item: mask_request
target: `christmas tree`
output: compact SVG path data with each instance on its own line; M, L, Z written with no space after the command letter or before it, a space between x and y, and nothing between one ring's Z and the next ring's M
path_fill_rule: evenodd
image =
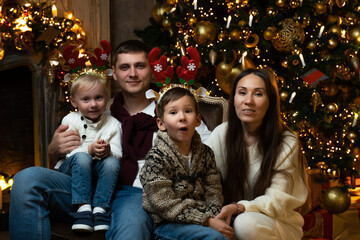
M357 0L186 0L158 0L154 5L149 27L134 32L152 47L158 46L174 65L179 64L181 56L185 55L187 46L196 47L201 55L201 65L195 83L208 88L210 95L228 97L235 77L246 68L256 67L268 69L278 80L284 121L299 135L310 169L319 169L324 180L339 180L341 185L348 187L348 178L359 174L360 165L359 152L360 147L358 118L360 101L359 91L360 79L360 71L358 51L360 44L360 7Z

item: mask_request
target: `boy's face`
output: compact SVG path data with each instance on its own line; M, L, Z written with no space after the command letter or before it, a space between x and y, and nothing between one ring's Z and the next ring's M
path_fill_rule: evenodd
M99 117L103 114L106 109L106 99L105 90L103 86L98 84L93 87L89 89L88 88L80 87L78 88L76 93L75 93L74 97L70 97L71 102L72 106L79 109L83 116L95 122L99 120Z
M145 97L145 93L150 87L151 76L152 74L150 66L146 57L145 52L134 52L132 53L124 53L118 54L116 64L113 68L113 78L119 85L124 94L129 94L135 96L139 95Z
M200 114L195 113L195 104L193 99L189 96L184 96L176 100L170 101L164 108L163 119L157 119L158 126L161 131L167 130L169 136L180 149L185 144L190 144L196 127L200 126L201 120Z

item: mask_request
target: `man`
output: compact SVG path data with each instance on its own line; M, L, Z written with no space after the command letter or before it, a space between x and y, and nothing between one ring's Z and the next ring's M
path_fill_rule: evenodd
M136 40L129 40L120 44L115 51L113 63L113 77L121 87L121 92L114 99L111 109L112 114L121 122L122 132L123 157L121 161L121 169L119 174L117 190L114 197L112 208L112 218L109 229L106 234L106 239L151 239L153 223L150 217L142 207L142 189L138 177L138 173L144 163L143 159L151 147L157 131L154 102L146 98L145 93L150 87L152 72L147 57L149 50L143 42ZM23 170L15 176L11 194L10 215L10 233L11 239L51 239L50 216L59 219L71 221L69 214L72 210L71 199L71 177L53 170L39 167L32 167ZM80 143L80 137L78 133L70 130L66 131L68 127L60 125L56 130L52 140L48 147L48 153L51 161L57 160L78 147ZM201 135L207 137L210 133L203 123L201 128L197 129Z

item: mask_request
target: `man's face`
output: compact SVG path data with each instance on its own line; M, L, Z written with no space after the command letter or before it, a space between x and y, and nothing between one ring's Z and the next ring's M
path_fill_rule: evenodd
M151 69L145 54L144 52L135 52L133 53L124 53L118 54L116 64L113 68L113 77L117 82L121 88L123 94L145 96L145 92L150 88L151 75L152 75Z

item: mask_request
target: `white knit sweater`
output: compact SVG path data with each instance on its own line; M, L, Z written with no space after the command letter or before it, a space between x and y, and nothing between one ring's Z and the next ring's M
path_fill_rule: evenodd
M300 169L299 152L299 145L297 140L293 133L285 131L284 143L280 147L282 149L277 161L276 168L284 170L289 173L293 181L291 181L282 174L278 173L273 176L272 183L266 190L264 195L252 199L252 188L256 180L262 157L257 148L257 144L248 147L249 159L249 172L248 179L249 187L244 198L248 200L239 199L238 202L244 205L247 212L257 212L262 213L286 225L292 229L296 226L302 227L303 223L303 217L295 210L304 204L307 198L307 186L302 177ZM225 139L228 123L226 122L216 127L208 139L206 144L212 148L215 154L215 158L217 166L223 178L226 172L226 165L225 161L226 157Z

